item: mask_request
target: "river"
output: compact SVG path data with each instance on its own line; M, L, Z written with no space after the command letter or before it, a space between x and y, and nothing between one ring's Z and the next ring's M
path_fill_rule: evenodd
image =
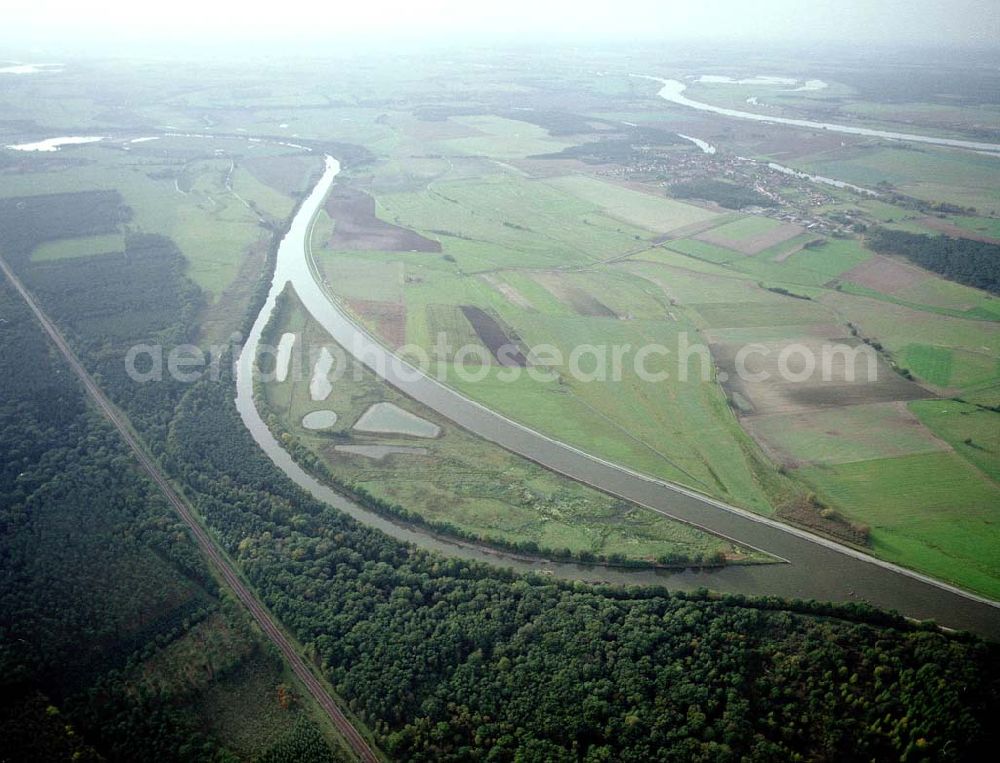
M881 561L834 542L599 459L517 423L425 375L398 358L339 308L313 273L309 243L313 222L340 170L339 162L327 155L324 173L299 209L279 247L271 289L237 361L237 408L253 437L277 466L314 497L400 540L454 556L485 561L521 570L548 571L561 577L612 582L658 583L674 589L691 590L702 586L724 592L839 601L864 601L909 615L1000 639L1000 604ZM313 478L297 465L268 430L253 402L253 364L264 328L273 313L278 295L290 282L309 313L338 343L394 386L467 429L548 468L654 510L781 558L786 563L675 571L629 570L564 563L525 560L458 542L390 520L365 509Z
M681 81L646 75L631 75L635 77L659 82L662 86L658 93L659 97L676 104L729 117L762 122L825 130L833 132L903 141L979 151L992 155L1000 155L1000 144L989 143L894 132L870 128L844 125L746 112L708 104L690 99L683 94L687 86Z

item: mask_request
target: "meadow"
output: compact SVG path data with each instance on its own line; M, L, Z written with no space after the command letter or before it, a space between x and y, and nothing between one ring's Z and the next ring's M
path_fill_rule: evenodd
M796 470L801 479L814 487L819 495L850 517L869 524L872 551L882 557L996 598L1000 598L1000 566L997 555L996 509L1000 502L1000 487L954 452L949 451L808 467Z
M329 397L315 402L310 392L311 366L303 355L304 373L292 373L283 381L258 382L257 393L284 441L302 444L321 465L321 476L332 477L335 483L392 506L402 507L410 518L440 530L510 549L591 560L642 562L699 560L764 561L765 557L678 522L558 476L473 435L400 394L351 359L339 369ZM329 346L336 358L344 354L303 309L292 291L287 291L268 333L274 337L293 332L299 348ZM390 433L364 432L354 428L362 414L376 403L391 403L439 427L439 435L429 438ZM337 412L336 424L320 431L307 429L301 424L304 416L319 409Z

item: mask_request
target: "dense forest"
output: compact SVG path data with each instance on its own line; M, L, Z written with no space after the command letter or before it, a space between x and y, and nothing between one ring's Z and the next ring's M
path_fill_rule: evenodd
M960 238L952 238L944 235L932 236L879 228L868 234L867 243L875 251L884 254L901 255L920 266L957 282L1000 295L1000 245Z
M220 590L181 522L135 463L115 431L86 403L82 387L51 345L16 292L0 280L0 528L0 758L7 760L206 760L331 761L339 759L302 708L298 695L289 688L286 710L275 692L285 679L280 657L255 633L239 606ZM220 707L244 704L251 694L256 709L249 717L266 720L260 733L237 739L229 722L206 721L205 716ZM86 284L98 300L106 297L95 284Z
M126 336L139 305L125 292L127 279L117 279L93 298L117 306L112 330L90 319L100 307L83 292L60 308L60 294L73 286L60 275L21 260L17 265L48 307L67 328L84 361L133 420L210 528L272 610L305 646L307 653L395 759L496 761L961 760L987 759L996 748L1000 687L1000 650L977 639L917 626L867 607L604 587L519 575L410 548L310 498L289 481L257 447L236 412L232 379L138 385L114 367L114 354L129 341L144 341L154 327L136 317L137 336ZM66 469L79 460L95 486L128 478L128 470L111 468L116 450L109 438L98 448L67 449L65 465L47 474L34 492L58 489ZM158 333L189 335L188 287L176 267L156 272L173 307L162 309ZM176 562L164 549L163 558L186 569L192 600L214 595L197 562L178 550ZM124 730L124 711L88 722L98 738ZM158 511L159 500L146 492L129 504L135 512ZM212 759L208 747L184 746L188 759ZM45 463L53 442L39 444L35 458ZM86 460L94 450L113 460L94 464ZM152 733L142 724L132 734ZM73 575L60 567L56 579ZM171 737L156 737L161 749Z

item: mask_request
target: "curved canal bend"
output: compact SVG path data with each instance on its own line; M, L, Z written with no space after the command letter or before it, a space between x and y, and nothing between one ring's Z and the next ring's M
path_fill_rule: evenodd
M762 114L721 107L687 98L683 93L687 86L679 80L667 79L648 75L632 74L636 78L659 82L662 86L657 94L660 98L679 105L724 116L760 122L793 126L861 136L928 144L945 147L967 149L1000 157L1000 144L895 132L877 129Z
M313 222L339 171L340 163L327 155L324 174L300 208L279 247L271 290L237 361L237 408L253 437L277 466L314 497L400 540L462 558L472 558L522 570L549 571L562 577L624 583L659 584L688 591L702 586L724 592L846 602L863 601L918 618L1000 639L1000 604L871 557L856 550L605 461L525 427L439 383L403 362L337 307L313 275L308 245ZM624 570L556 562L526 561L434 535L387 519L357 505L303 471L268 430L253 402L253 367L263 329L273 313L277 297L290 282L308 311L340 345L395 387L467 429L545 467L658 512L785 559L785 564L736 565L715 569L674 571Z

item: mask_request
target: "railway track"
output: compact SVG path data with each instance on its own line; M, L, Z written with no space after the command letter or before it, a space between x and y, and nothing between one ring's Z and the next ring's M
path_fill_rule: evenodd
M144 450L122 414L114 407L78 359L59 330L39 306L5 261L0 257L0 270L19 293L45 331L82 383L86 391L103 414L112 424L132 451L142 467L157 485L170 504L188 526L199 548L214 566L227 584L267 636L278 649L317 703L346 740L358 758L366 763L378 763L379 759L365 739L340 709L266 609L249 588L238 576L232 565L155 463Z

